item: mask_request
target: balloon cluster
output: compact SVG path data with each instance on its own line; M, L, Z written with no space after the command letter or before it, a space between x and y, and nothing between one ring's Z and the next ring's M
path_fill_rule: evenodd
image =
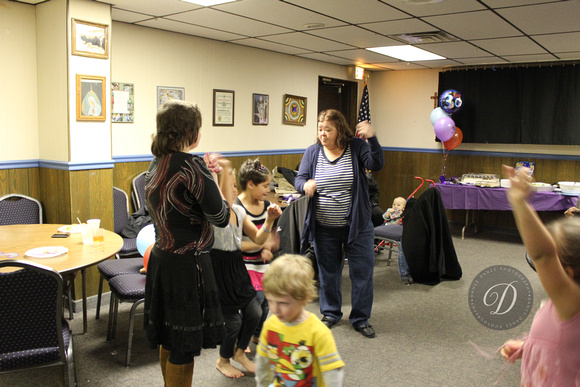
M455 126L455 122L450 118L451 114L455 113L461 109L463 105L463 101L461 93L459 91L451 89L443 92L440 98L440 107L435 108L431 113L430 118L431 122L434 126L435 135L442 141L446 149L450 150L454 149L460 145L463 139L463 134L461 130Z

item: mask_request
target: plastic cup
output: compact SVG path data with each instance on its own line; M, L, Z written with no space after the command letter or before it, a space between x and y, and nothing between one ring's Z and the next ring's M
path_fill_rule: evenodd
M93 227L93 229L98 229L100 226L101 220L99 219L88 219L87 222L87 224Z
M98 243L102 243L104 240L105 229L103 228L98 228L93 230L93 242Z
M86 226L81 229L81 235L83 243L84 244L92 244L93 242L93 233L94 231L92 226Z

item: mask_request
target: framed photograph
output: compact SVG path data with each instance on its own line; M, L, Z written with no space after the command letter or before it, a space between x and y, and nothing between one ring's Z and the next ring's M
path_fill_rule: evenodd
M185 100L185 89L181 87L171 87L157 86L157 108L159 109L163 103L167 102L167 101L176 99L179 100Z
M252 121L253 125L268 125L268 116L269 96L264 94L259 94L253 93L253 100Z
M76 74L76 117L77 121L105 121L106 117L106 77L101 76L85 75Z
M108 25L99 24L76 19L72 19L72 25L71 29L72 39L72 55L84 56L101 59L109 59L109 44Z
M303 126L306 125L306 119L307 97L302 97L285 94L284 97L283 122L284 124L297 125Z
M134 119L134 86L132 83L112 82L111 85L111 121L117 123L133 123Z
M234 112L235 92L231 90L222 90L214 89L213 110L213 126L234 126Z

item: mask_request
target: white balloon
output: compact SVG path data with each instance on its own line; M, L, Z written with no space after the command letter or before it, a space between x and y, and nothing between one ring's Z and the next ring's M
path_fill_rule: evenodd
M138 234L136 239L136 243L137 247L139 253L143 256L149 246L155 243L155 229L153 224L149 224L141 229Z
M450 114L444 111L441 107L437 107L431 112L430 116L430 120L433 126L440 118L444 117L448 117L451 115Z

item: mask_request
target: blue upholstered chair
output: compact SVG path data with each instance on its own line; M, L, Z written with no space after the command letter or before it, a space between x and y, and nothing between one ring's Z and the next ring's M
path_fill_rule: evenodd
M29 224L42 224L42 205L38 200L28 196L20 194L9 194L4 196L0 197L0 225Z
M107 342L116 339L116 328L118 316L118 306L119 302L128 302L133 303L130 312L129 320L127 353L125 365L129 366L130 364L134 323L137 307L144 302L145 290L146 276L141 274L127 274L115 276L109 280L109 285L111 289L111 295L109 313L109 320L107 336Z
M114 220L114 231L123 237L123 246L119 252L119 257L130 256L134 256L138 255L138 252L136 244L136 238L126 238L121 235L121 233L127 224L129 217L129 205L128 196L123 190L113 186Z
M118 275L129 274L139 274L139 270L143 267L143 259L138 252L136 245L136 238L123 238L123 247L117 255L117 259L107 260L97 265L100 275L99 287L97 296L96 319L99 319L103 285L104 280L110 281L110 279ZM114 231L119 234L125 226L129 217L128 206L128 198L126 193L119 188L113 187L114 203ZM133 256L133 258L122 258L126 256Z
M62 366L63 385L76 386L76 375L73 350L73 338L67 322L62 318L63 288L63 280L60 274L52 269L35 263L18 260L0 261L0 269L9 268L17 269L9 272L0 272L0 373L4 373L27 369L54 366Z
M375 241L380 242L376 244L376 248L388 248L388 256L387 265L391 265L393 251L398 251L402 240L403 226L396 224L386 224L379 226L375 227L374 231L374 235Z
M132 182L132 198L135 211L139 210L143 206L144 206L146 202L145 187L145 183L147 171L144 171L135 177Z

